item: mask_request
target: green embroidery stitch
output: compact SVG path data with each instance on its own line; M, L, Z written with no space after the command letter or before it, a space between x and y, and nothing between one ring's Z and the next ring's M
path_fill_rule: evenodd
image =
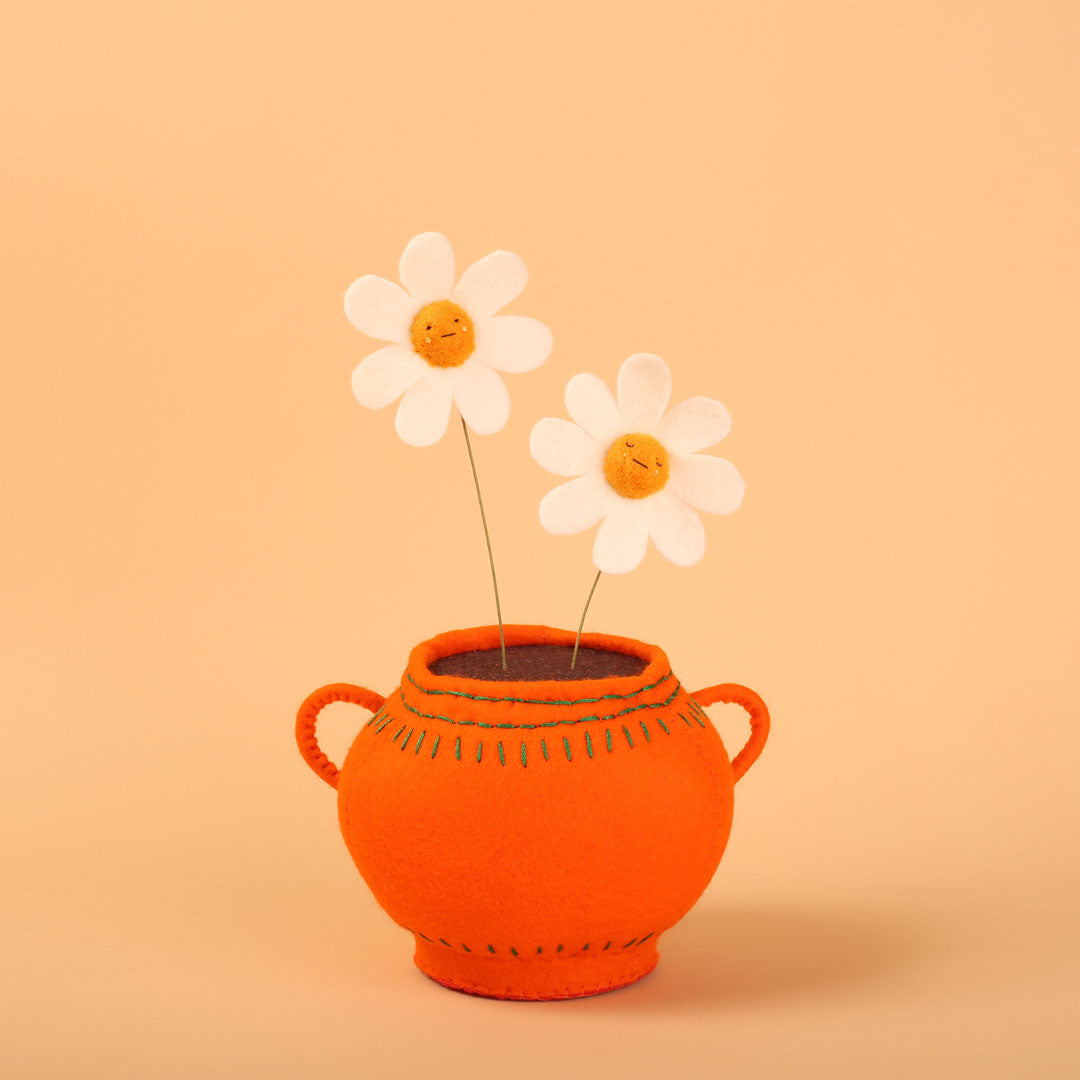
M420 932L420 936L425 940L429 942L434 943L432 939L428 937L422 932Z
M611 733L610 729L606 729L606 741L607 751L610 752L612 751L612 740Z
M612 942L610 941L609 940L602 951L605 951L610 948Z
M523 740L520 747L520 753L521 763L523 767L527 767L527 755L526 744Z
M411 728L400 746L400 750L404 751L415 729Z
M646 937L641 938L638 944L642 944L651 937L652 937L655 932L656 931L652 931L648 934L644 936Z
M514 947L511 947L510 951L511 951L512 955L517 956L519 955L517 951Z
M645 736L647 742L651 742L651 737L648 729L644 721L640 721L640 725Z
M545 761L549 760L549 755L545 740L541 738L541 745L543 756Z
M564 945L560 944L557 947L557 952L559 952L563 951L563 946Z
M692 727L691 723L686 717L686 716L679 712L679 717L684 720L688 727Z
M670 734L670 731L667 726L664 722L663 719L658 717L657 720L659 724L666 734Z
M405 728L404 723L395 734L392 738L391 742L395 741Z
M457 737L456 741L455 750L455 756L458 761L461 757L461 738Z
M494 954L495 953L495 949L489 944L487 947L489 951L490 952Z
M414 748L414 753L418 755L421 745L423 742L426 735L426 730L422 731Z
M572 761L572 757L570 745L568 740L564 735L563 742L566 755L568 761Z
M588 950L590 946L588 942L583 947L583 951L584 951Z
M476 759L478 763L481 761L482 755L482 750L483 744L481 740L478 743L477 755Z
M437 734L434 741L431 754L432 760L436 755L437 751L441 737Z
M498 745L498 753L501 765L505 766L505 758L504 754L503 745L500 740L497 745Z
M635 943L637 939L635 938L628 942L625 946L624 944L623 948L627 948L634 944Z
M467 944L462 943L462 947L466 952L470 952L470 954L472 950L467 946Z
M670 704L676 697L681 688L677 685L668 698L661 702L633 705L608 715L592 715L568 719L551 721L540 724L514 724L504 723L496 724L473 720L457 720L442 714L428 714L412 705L405 700L403 693L399 688L399 696L405 708L419 717L427 719L437 719L460 726L477 726L483 728L524 728L551 727L563 725L573 725L589 722L610 720L639 710L663 708Z
M586 747L588 755L591 759L594 756L590 734L587 730L585 736Z
M622 725L622 729L627 740L630 748L634 748L634 744L631 736L629 731L625 725Z
M452 948L452 947L449 942L448 942L444 939L440 938L438 939L443 945L444 943L444 946Z
M492 697L451 690L442 690L425 688L416 682L411 673L407 673L408 681L424 694L439 696L452 696L478 701L502 703L516 703L558 706L597 703L606 700L624 700L633 698L658 686L671 678L673 673L669 671L655 682L627 694L607 694L599 697L573 700L533 699L509 697Z

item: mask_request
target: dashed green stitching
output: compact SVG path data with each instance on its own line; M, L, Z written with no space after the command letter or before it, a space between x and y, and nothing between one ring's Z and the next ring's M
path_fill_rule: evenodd
M690 722L683 713L678 713L679 717L684 720L688 727L692 727Z
M452 948L452 947L449 942L442 938L437 939L447 947Z
M496 950L489 944L487 947L490 953L494 954Z
M557 947L557 952L562 952L563 950L563 946L564 945L560 944Z
M652 931L643 937L638 942L639 945L642 944L651 937L652 937L655 932L656 931Z
M523 740L520 747L520 753L521 763L523 767L527 767L527 753L526 744Z
M391 715L387 714L385 718L375 730L376 734L380 733L392 722L393 718Z
M624 944L623 948L627 948L634 944L637 940L636 937L629 942L625 945Z
M436 755L437 751L441 737L437 734L434 741L431 754L432 760Z
M634 744L631 736L629 731L625 725L622 725L622 729L626 738L630 748L634 748Z
M470 954L472 950L467 946L467 944L462 943L462 947L466 952L470 952Z
M563 742L566 755L568 761L572 761L572 757L570 745L568 740L564 735Z
M545 761L549 760L549 755L545 740L542 737L541 742L541 747L543 755Z
M398 737L405 729L405 724L403 724L395 734L392 738L392 742L396 741Z
M516 949L517 948L511 947L510 951L511 951L512 955L517 956L519 955Z
M503 744L500 740L497 745L498 745L498 753L501 765L505 766L505 758L504 753Z
M590 947L589 943L586 943L583 947L583 951L587 951Z
M495 724L482 721L468 720L457 720L441 714L428 714L412 705L405 700L403 692L399 688L399 696L405 708L419 717L429 719L438 719L459 726L477 726L483 728L526 728L531 729L609 720L614 719L632 712L647 709L656 709L666 707L674 700L681 688L677 685L668 698L661 702L633 705L609 715L592 715L571 719L555 720L537 724L517 724L503 723Z
M403 751L406 747L413 734L414 728L411 728L400 746L400 750Z
M478 743L477 755L476 759L479 764L482 758L482 750L483 744L480 740Z
M516 703L557 706L596 703L606 700L625 700L635 697L656 687L671 678L673 673L669 671L655 682L627 694L606 694L599 697L573 700L534 699L508 697L493 697L471 694L461 691L432 689L426 688L417 683L410 673L407 674L408 681L424 694L439 696L453 696L478 701L502 703Z
M604 947L605 948L601 951L605 951L610 948L612 942L608 941Z
M587 730L585 736L586 747L588 755L591 759L594 756L590 734Z
M455 756L457 760L461 760L461 738L457 737L456 741L455 750Z
M640 721L640 725L645 736L647 742L651 742L651 737L648 729L644 721Z
M667 726L664 722L663 719L658 717L657 720L659 724L666 734L670 734L670 731Z
M421 745L423 742L426 735L426 730L422 731L414 748L414 753L418 755Z
M610 729L606 729L605 736L606 734L606 746L609 753L612 751L612 740L611 733Z

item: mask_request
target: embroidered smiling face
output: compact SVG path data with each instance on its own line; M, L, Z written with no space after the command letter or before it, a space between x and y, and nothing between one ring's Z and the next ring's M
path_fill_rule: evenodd
M463 308L450 300L441 300L425 305L418 313L412 323L410 335L414 351L432 366L444 368L458 367L464 363L474 351L475 342L472 322Z
M627 498L638 499L653 495L666 485L669 475L669 456L663 445L653 436L642 433L631 433L616 439L607 452L604 462L604 474L611 487L619 494Z

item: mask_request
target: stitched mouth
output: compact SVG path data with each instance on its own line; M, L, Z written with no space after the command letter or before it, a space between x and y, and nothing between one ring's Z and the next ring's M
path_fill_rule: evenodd
M648 469L648 466L644 463L639 461L638 459L634 458L633 461L644 468Z
M455 332L449 332L451 333L443 334L441 336L442 338L446 338L451 336L455 336Z

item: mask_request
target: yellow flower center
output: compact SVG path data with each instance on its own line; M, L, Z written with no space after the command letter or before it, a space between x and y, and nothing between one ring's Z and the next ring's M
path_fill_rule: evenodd
M640 433L631 433L616 439L607 452L604 464L605 477L612 488L623 497L638 499L653 495L664 487L669 477L669 455L663 445L653 436Z
M415 351L432 366L445 368L459 366L465 362L474 351L474 326L463 308L449 300L440 300L424 306L416 316L411 327L411 341Z

